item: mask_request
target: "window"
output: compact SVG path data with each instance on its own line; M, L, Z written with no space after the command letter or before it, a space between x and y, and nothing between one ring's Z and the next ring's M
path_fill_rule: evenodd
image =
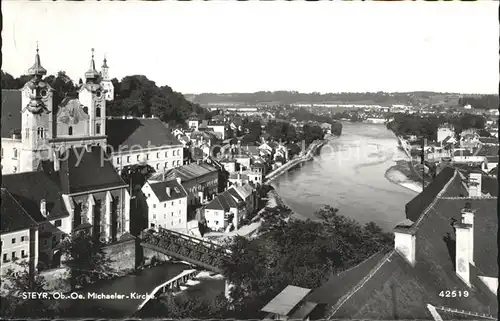
M153 219L156 219L156 214L153 214Z
M218 225L218 221L215 221L215 225Z
M100 134L101 130L101 125L100 124L96 124L96 134Z
M102 108L98 107L96 109L96 117L101 117L101 109Z
M29 138L29 134L30 132L29 128L26 128L25 131L25 138Z
M158 151L157 156L158 160L160 157L160 153Z
M158 170L160 168L160 164L156 164L156 169Z
M21 242L25 242L27 239L27 237L26 236L22 236L21 238Z
M21 250L21 257L23 258L27 257L26 252L25 254L25 250Z
M60 227L62 225L62 221L59 219L60 220L56 220L54 223L55 227Z
M13 151L13 158L17 158L18 156L18 152L16 148L14 148Z
M154 222L153 224L152 222L150 225L151 228L154 228L155 226Z
M147 195L148 199L150 196L149 192Z
M175 215L173 214L175 213L171 212L171 216Z
M156 208L156 204L153 204L153 208Z
M168 152L165 152L165 157L168 157Z
M171 205L174 206L174 202L172 200Z
M11 243L14 244L16 243L16 239L14 238L13 237Z
M3 254L3 262L8 262L8 255L7 254Z
M38 127L37 130L37 138L42 139L44 139L44 130L45 132L44 128L40 127Z
M146 160L149 160L149 154L146 154Z
M182 204L182 200L179 200L179 204Z
M15 251L11 253L11 259L14 261L16 258L16 252Z
M166 219L166 212L164 215L164 219Z
M169 163L165 162L164 168L168 168L168 164Z
M120 158L118 158L120 157L116 158L116 163L119 164L120 164Z
M69 126L68 129L68 135L72 136L71 135L73 134L73 130L72 126Z
M140 161L140 155L137 155L137 161Z
M129 162L130 164L131 159L130 155L129 157L128 155L126 160L128 164Z

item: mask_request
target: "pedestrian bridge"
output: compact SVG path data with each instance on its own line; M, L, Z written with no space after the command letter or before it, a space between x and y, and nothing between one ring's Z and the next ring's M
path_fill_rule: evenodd
M142 232L140 237L142 246L151 250L159 252L176 259L187 262L198 267L221 274L223 273L222 266L222 261L230 256L230 251L215 243L202 239L166 229L161 228L157 231L153 230L146 230Z

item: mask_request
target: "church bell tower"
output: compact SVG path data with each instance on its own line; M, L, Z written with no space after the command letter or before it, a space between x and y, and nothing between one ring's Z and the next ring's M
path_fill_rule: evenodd
M110 101L114 100L114 87L110 79L109 74L109 68L107 64L107 61L106 56L103 61L103 64L101 68L101 85L103 86L105 93L105 97L106 101Z
M47 70L42 67L39 53L38 44L37 46L34 65L28 69L27 75L33 77L21 89L22 94L21 117L22 121L21 138L22 147L21 154L20 172L25 172L36 171L39 165L42 160L48 160L51 156L50 152L49 139L53 138L53 89L41 78L47 74Z
M106 136L106 131L105 127L106 121L106 102L104 89L101 83L101 74L95 69L94 53L94 49L92 49L92 54L89 68L85 74L85 83L80 88L78 97L81 104L88 108L89 120L89 136Z

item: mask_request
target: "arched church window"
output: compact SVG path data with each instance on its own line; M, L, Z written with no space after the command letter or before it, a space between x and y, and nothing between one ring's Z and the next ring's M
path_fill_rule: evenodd
M18 156L18 152L16 148L14 148L13 151L13 158L17 158Z
M73 134L73 130L72 126L69 126L68 129L68 135L72 135Z
M101 108L100 107L96 107L96 117L101 117Z
M101 125L100 124L96 124L96 134L100 134L101 130Z
M15 166L13 166L13 173L16 173L17 171L17 167Z

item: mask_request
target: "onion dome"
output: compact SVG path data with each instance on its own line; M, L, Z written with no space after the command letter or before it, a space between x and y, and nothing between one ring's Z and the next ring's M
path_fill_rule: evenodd
M107 64L107 60L108 59L104 58L102 67L100 68L109 68Z
M85 79L86 77L87 82L95 80L99 78L100 74L96 69L95 67L94 54L94 50L92 47L92 55L90 64L89 69L85 74Z
M28 72L27 74L31 76L42 76L47 74L47 70L44 68L43 68L41 64L39 52L38 45L37 46L35 58L35 62L34 64L30 69L29 67Z

